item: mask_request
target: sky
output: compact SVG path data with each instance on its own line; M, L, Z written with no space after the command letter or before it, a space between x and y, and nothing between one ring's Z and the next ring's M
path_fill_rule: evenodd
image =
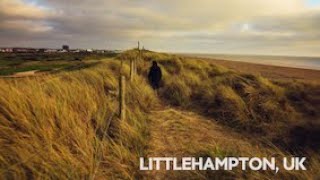
M36 47L59 48L65 43L72 48L119 49L129 49L135 47L138 40L147 49L158 51L173 52L206 53L250 54L309 56L320 56L320 0L209 0L0 0L0 47L10 47L14 46L25 47Z

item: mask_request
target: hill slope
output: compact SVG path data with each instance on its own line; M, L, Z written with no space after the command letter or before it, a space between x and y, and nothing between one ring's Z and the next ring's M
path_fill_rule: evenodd
M228 156L237 157L273 157L277 154L283 157L289 156L289 154L285 154L275 147L266 147L254 138L248 138L238 133L234 132L229 128L219 125L215 120L206 118L195 113L189 112L167 107L162 109L153 111L148 115L150 122L149 126L150 132L150 137L146 154L147 157L177 157L178 159L182 157L224 157ZM160 171L147 171L144 177L148 179L220 179L249 178L268 179L276 175L279 178L312 178L316 174L315 169L307 172L290 172L282 170L277 173L270 171L265 172L249 171L242 171L238 169L231 171L165 171L163 166Z
M121 122L117 116L118 109L117 96L113 92L118 92L118 81L121 64L123 74L129 79L129 60L137 57L137 51L132 50L121 54L118 58L106 59L88 68L32 78L0 79L0 178L5 179L149 179L165 177L182 178L188 176L195 179L226 178L234 177L241 178L260 178L269 179L274 177L273 172L241 172L237 170L230 172L139 172L139 157L170 155L171 156L251 156L292 156L302 152L309 158L308 171L302 172L279 172L276 177L304 179L316 177L320 166L317 140L319 125L319 85L296 82L274 82L260 76L240 73L201 60L187 59L172 55L143 51L143 60L138 61L138 75L133 83L127 83L127 118ZM157 60L163 70L164 77L162 86L157 95L150 87L146 77L151 60ZM292 132L311 132L308 136L298 135L306 144L299 144ZM164 108L161 104L168 104L169 109ZM107 124L111 118L112 122L109 129Z

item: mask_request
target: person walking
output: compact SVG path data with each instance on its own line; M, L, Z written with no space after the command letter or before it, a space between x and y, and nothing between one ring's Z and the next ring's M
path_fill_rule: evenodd
M162 72L156 61L153 61L149 71L148 78L151 85L154 90L157 90L159 87L162 76Z

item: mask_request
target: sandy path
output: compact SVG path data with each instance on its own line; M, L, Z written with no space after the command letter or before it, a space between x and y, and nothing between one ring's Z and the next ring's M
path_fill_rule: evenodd
M157 111L153 111L150 116L150 142L147 154L150 157L188 157L192 156L196 157L210 155L226 155L235 151L248 151L248 148L255 149L246 139L239 134L232 132L224 127L211 120L193 113L169 108L164 110ZM164 171L147 171L147 179L180 179L194 177L197 179L205 179L204 176L196 171Z

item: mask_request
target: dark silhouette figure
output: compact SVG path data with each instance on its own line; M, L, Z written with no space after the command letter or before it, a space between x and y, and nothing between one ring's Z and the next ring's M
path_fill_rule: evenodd
M151 85L154 90L155 88L155 90L159 88L160 81L162 77L162 73L160 67L158 66L156 61L153 61L149 71L148 78Z

